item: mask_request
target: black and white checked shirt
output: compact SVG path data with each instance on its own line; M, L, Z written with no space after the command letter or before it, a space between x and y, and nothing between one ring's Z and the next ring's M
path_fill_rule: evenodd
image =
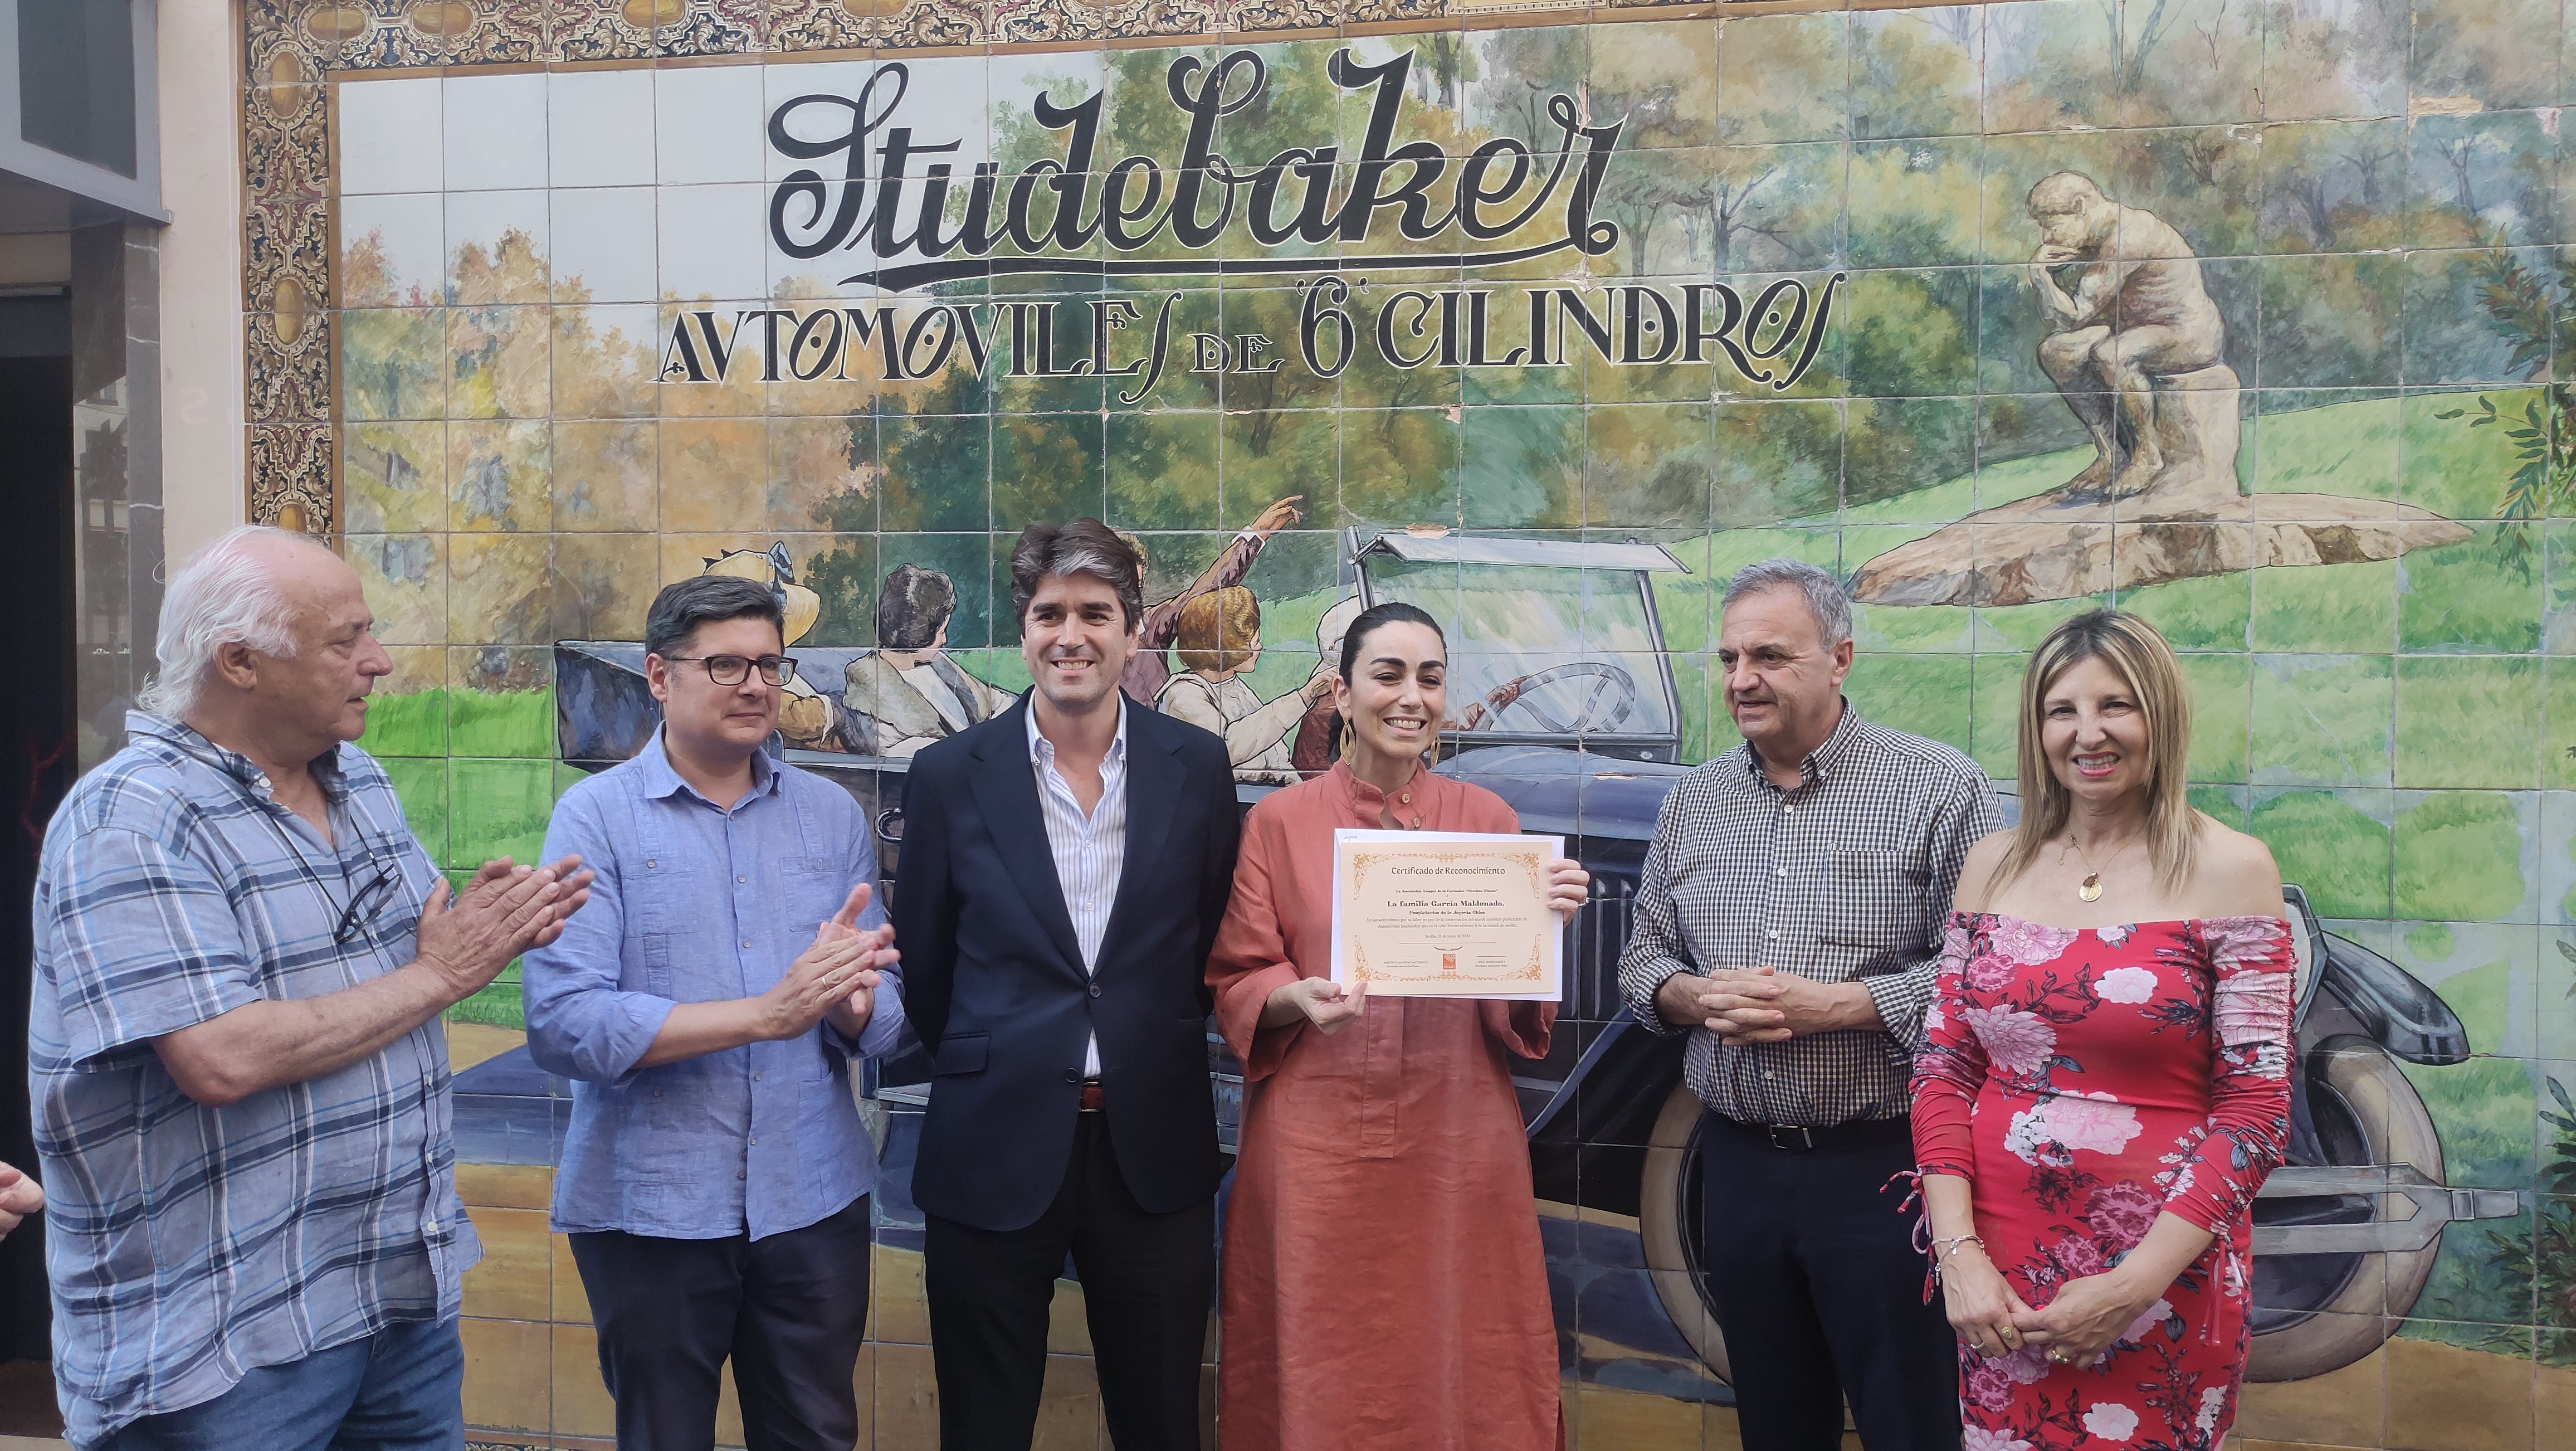
M1803 764L1802 784L1786 792L1769 781L1747 743L1684 776L1664 800L1634 905L1633 930L1618 967L1622 995L1637 1018L1658 1034L1678 1031L1656 1012L1654 994L1675 973L1770 966L1826 984L1861 981L1887 1031L1841 1031L1731 1048L1704 1027L1692 1029L1684 1060L1685 1081L1710 1109L1741 1122L1819 1127L1905 1115L1912 1051L1933 994L1941 932L1964 857L1973 843L2001 825L1994 794L1982 769L1952 747L1862 721L1846 702L1840 723Z

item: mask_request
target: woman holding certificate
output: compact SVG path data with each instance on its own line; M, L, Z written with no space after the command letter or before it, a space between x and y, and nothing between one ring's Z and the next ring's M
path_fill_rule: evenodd
M1225 1219L1219 1420L1226 1451L1413 1451L1427 1447L1547 1451L1562 1444L1556 1343L1522 1124L1508 1058L1544 1056L1555 1014L1556 927L1584 901L1589 879L1575 863L1518 834L1515 813L1490 791L1433 774L1425 764L1445 718L1446 641L1433 618L1408 604L1370 608L1345 632L1333 699L1354 737L1348 758L1321 776L1265 797L1247 817L1232 899L1207 970L1219 1027L1242 1061L1247 1087L1237 1172ZM1344 832L1378 833L1365 854L1389 896L1362 895ZM1389 832L1425 833L1411 851Z

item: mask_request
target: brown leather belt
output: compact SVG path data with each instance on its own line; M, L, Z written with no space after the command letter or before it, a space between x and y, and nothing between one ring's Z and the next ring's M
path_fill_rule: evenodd
M1104 1108L1104 1095L1101 1083L1097 1080L1085 1080L1081 1085L1079 1104L1080 1112L1101 1112Z

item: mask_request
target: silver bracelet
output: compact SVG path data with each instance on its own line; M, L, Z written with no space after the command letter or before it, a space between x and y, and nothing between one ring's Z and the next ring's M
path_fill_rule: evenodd
M1979 1248L1982 1253L1986 1246L1981 1237L1972 1234L1932 1240L1933 1256L1933 1271L1935 1279L1939 1279L1948 1259L1962 1246L1972 1244Z

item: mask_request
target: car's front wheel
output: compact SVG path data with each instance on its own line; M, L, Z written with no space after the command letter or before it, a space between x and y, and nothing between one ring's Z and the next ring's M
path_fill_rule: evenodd
M2436 1236L2417 1249L2379 1254L2279 1254L2256 1260L2247 1379L2259 1382L2302 1380L2341 1367L2372 1353L2415 1302L2441 1249ZM2342 1033L2309 1050L2306 1097L2328 1166L2406 1168L2437 1186L2445 1177L2442 1145L2433 1121L2411 1082L2380 1042ZM2367 1225L2382 1212L2367 1195L2257 1200L2257 1225Z
M1640 1236L1650 1278L1668 1316L1714 1376L1732 1382L1726 1348L1707 1297L1701 1257L1703 1216L1699 1145L1705 1109L1686 1083L1675 1082L1650 1132L1640 1188Z

